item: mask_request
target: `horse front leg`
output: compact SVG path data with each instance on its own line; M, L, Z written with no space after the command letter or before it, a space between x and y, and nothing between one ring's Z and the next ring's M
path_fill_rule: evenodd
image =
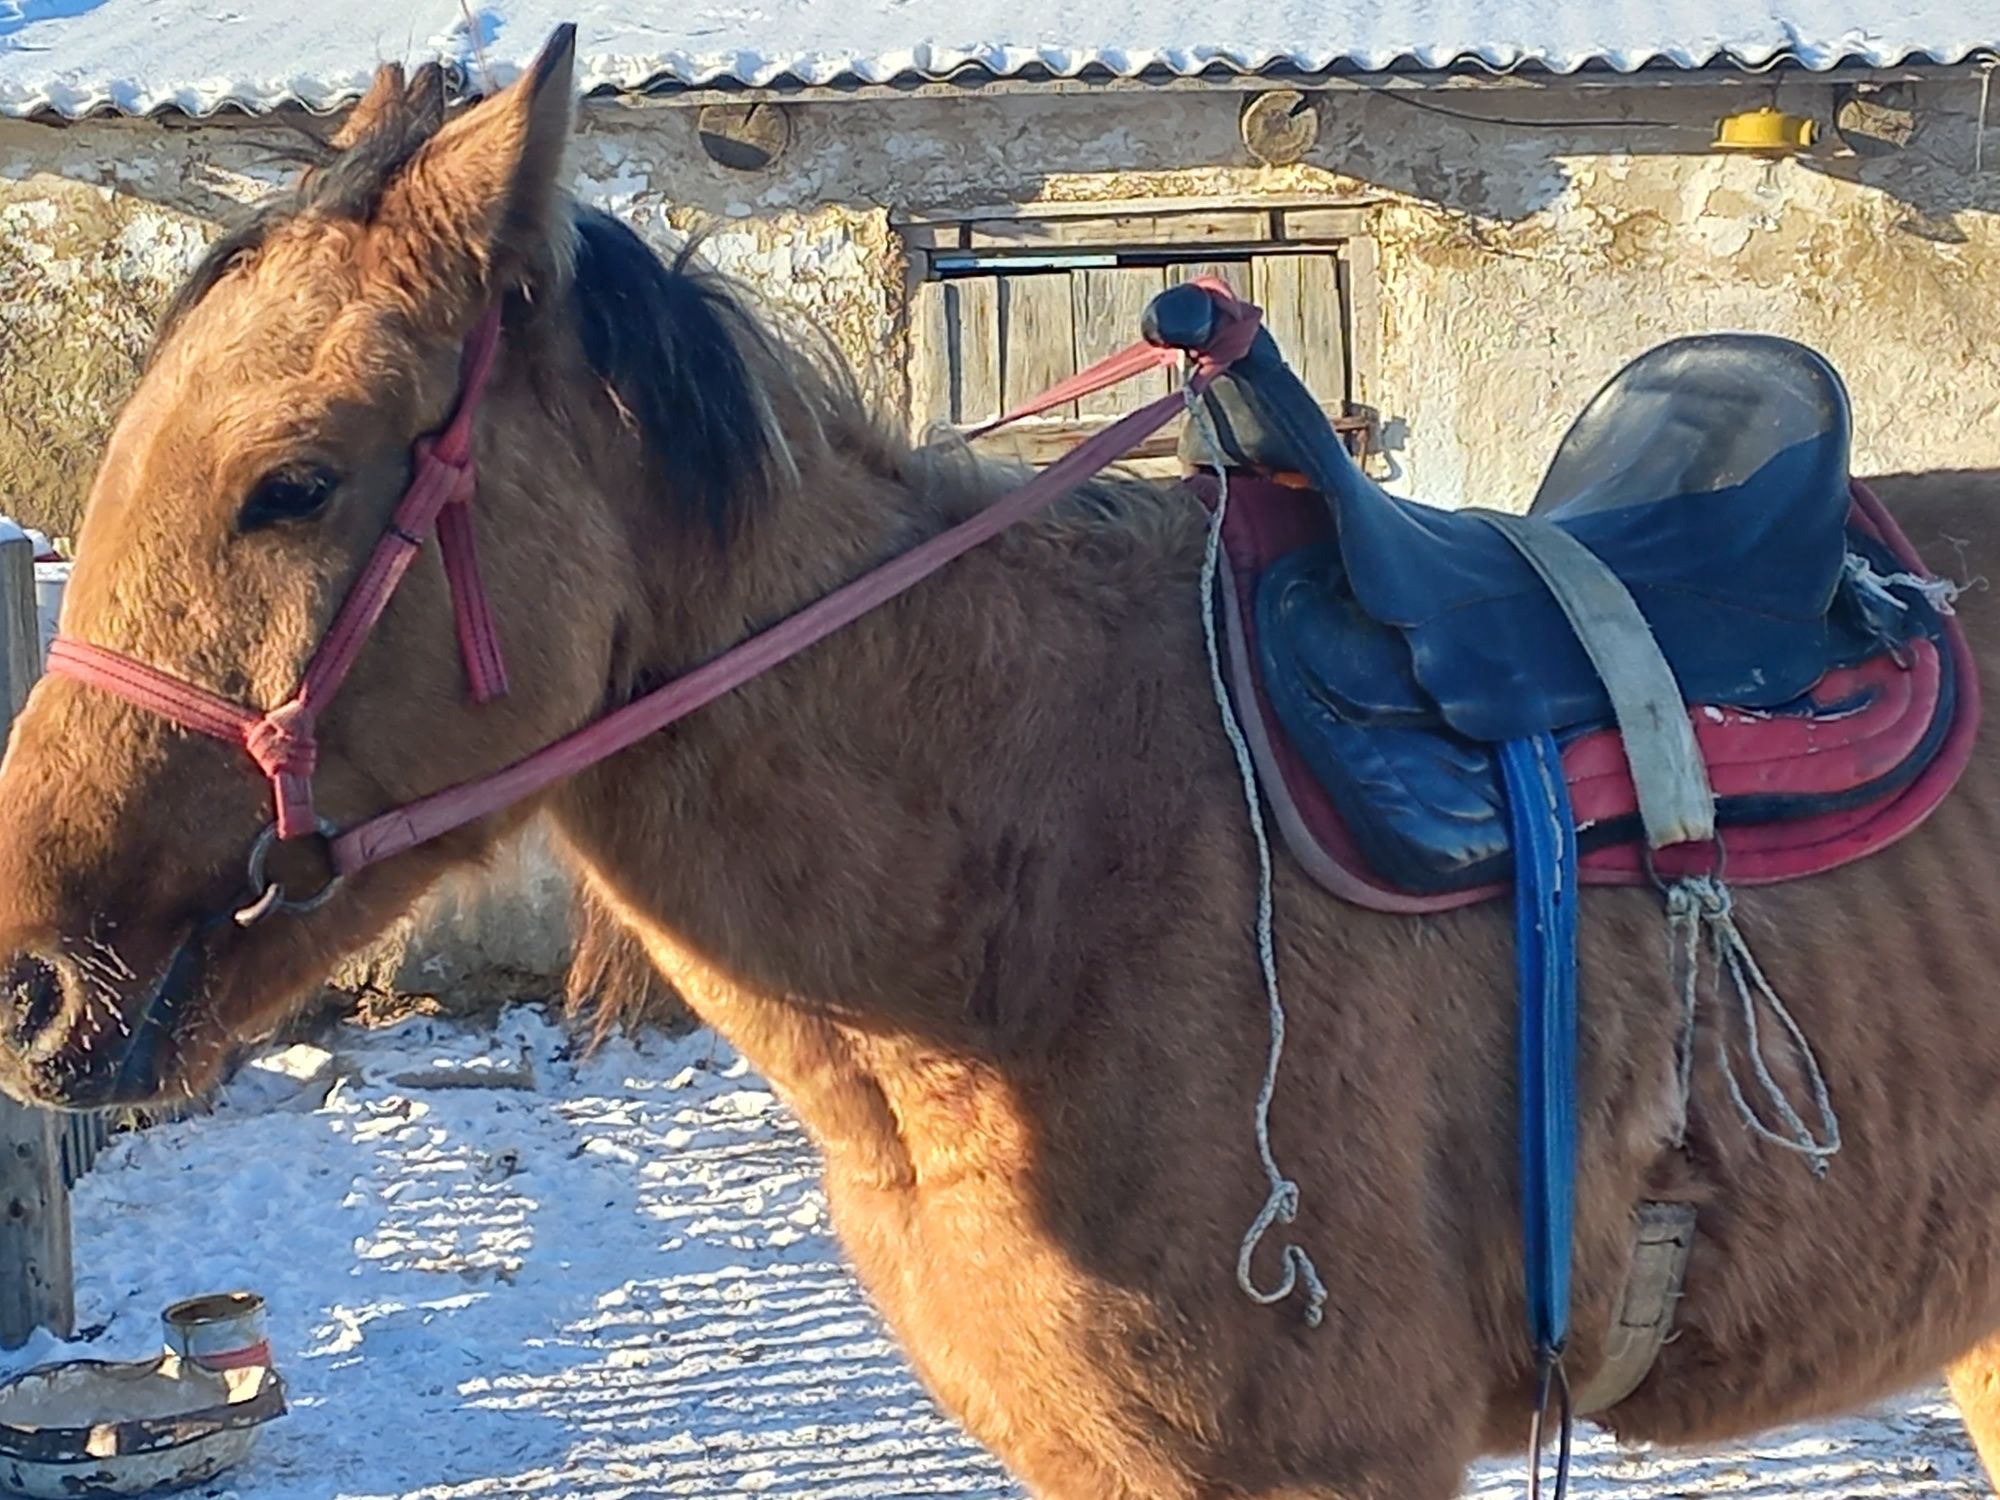
M1947 1370L1947 1383L1996 1495L2000 1495L2000 1333L1994 1334L1952 1363Z

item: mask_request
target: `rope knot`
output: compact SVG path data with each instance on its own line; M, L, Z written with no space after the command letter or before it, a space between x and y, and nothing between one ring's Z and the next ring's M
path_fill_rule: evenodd
M245 747L262 772L271 777L290 776L309 782L317 768L317 746L314 714L304 703L294 700L267 713L245 731Z
M446 469L451 476L445 504L460 505L469 503L476 490L476 471L473 457L469 449L457 458L440 452L437 435L426 435L415 440L414 451L420 468L435 467Z
M1689 875L1675 884L1669 892L1669 916L1682 917L1697 915L1709 923L1720 923L1733 918L1733 894L1728 886L1713 875Z

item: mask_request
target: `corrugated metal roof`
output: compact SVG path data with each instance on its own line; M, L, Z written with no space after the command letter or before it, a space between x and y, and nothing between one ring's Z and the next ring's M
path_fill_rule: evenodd
M1165 74L1442 70L1468 63L1496 70L1733 66L1952 63L2000 46L2000 7L1971 0L1214 0L679 0L502 0L470 10L453 0L0 0L0 111L6 114L258 110L289 104L331 110L359 95L377 61L445 58L504 83L560 21L578 22L581 83L615 92L724 86L821 85L951 77L973 69L998 78Z

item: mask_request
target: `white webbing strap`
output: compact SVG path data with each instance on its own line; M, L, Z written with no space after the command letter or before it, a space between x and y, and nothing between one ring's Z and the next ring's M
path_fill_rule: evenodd
M1711 841L1715 833L1714 797L1681 690L1644 617L1626 587L1598 557L1565 530L1545 520L1482 510L1473 513L1504 535L1536 571L1564 613L1608 693L1636 790L1640 817L1649 846L1656 851L1676 844Z

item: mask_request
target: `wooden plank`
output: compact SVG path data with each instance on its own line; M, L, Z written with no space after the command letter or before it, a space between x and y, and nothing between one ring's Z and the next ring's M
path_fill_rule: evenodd
M1294 371L1319 400L1330 405L1345 402L1349 393L1337 255L1325 252L1260 255L1252 260L1252 298L1264 309L1264 323Z
M918 226L954 225L984 220L1102 218L1108 215L1129 216L1162 216L1183 213L1286 211L1325 208L1357 211L1388 201L1386 196L1357 199L1342 205L1329 204L1321 194L1274 195L1249 206L1241 195L1220 194L1177 197L1138 197L1106 201L1074 200L987 204L951 210L894 212L890 216L891 225L900 230Z
M66 1338L74 1331L74 1304L69 1203L63 1180L59 1116L0 1097L0 1347L19 1348L42 1326ZM3 745L40 669L40 646L31 543L12 527L0 527L0 741Z
M1123 212L1090 218L1031 218L1015 216L971 221L967 226L966 246L973 249L1186 244L1253 244L1267 242L1271 236L1271 213L1265 209L1239 209L1153 214Z
M1139 339L1142 318L1149 301L1167 285L1163 267L1129 267L1112 269L1087 269L1071 273L1075 332L1075 366L1080 370ZM1170 378L1166 369L1155 369L1077 402L1079 416L1116 415L1135 410L1170 390Z
M996 277L958 279L945 284L952 387L952 419L961 424L973 424L1000 414L1002 394L999 285Z
M1343 254L1343 299L1346 311L1350 383L1349 400L1362 407L1379 407L1381 400L1380 382L1382 321L1379 270L1375 240L1363 237L1348 244Z
M914 288L909 307L909 408L913 432L920 435L935 423L950 423L955 417L953 342L946 283L933 281L920 283Z
M40 630L33 569L33 546L24 533L10 523L0 519L0 744L40 674Z
M1057 272L1007 276L1000 281L1002 409L1013 408L1075 372L1074 312L1069 274ZM1074 402L1052 409L1051 419L1075 415Z
M70 1208L62 1173L59 1117L50 1111L27 1108L9 1099L0 1101L0 1348L18 1349L43 1327L67 1339L75 1330Z
M1279 213L1280 235L1286 241L1343 242L1364 234L1367 230L1370 211L1367 207L1351 205L1321 205L1317 206L1284 209Z
M1205 275L1217 277L1239 295L1249 295L1251 264L1244 260L1231 261L1197 261L1177 262L1164 267L1168 285L1180 285Z

